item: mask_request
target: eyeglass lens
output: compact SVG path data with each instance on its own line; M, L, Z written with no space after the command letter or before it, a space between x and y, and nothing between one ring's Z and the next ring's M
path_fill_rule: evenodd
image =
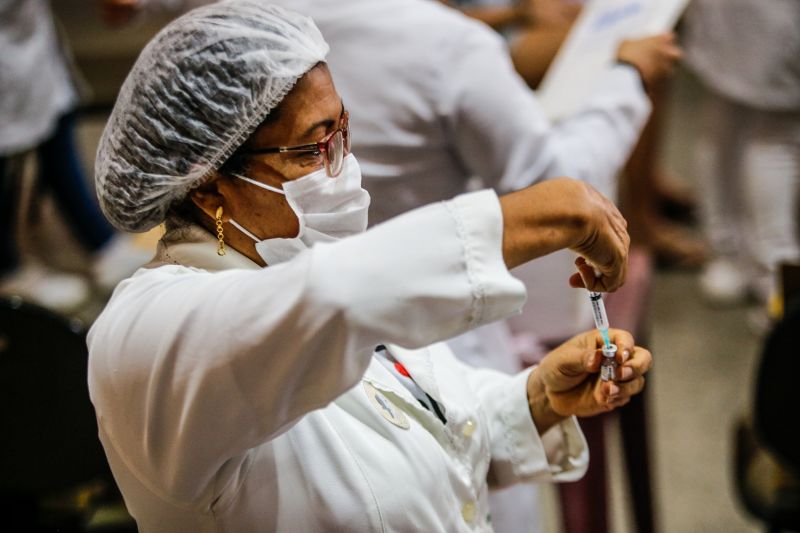
M328 172L331 177L335 177L339 175L342 169L344 154L344 142L343 135L341 130L337 130L328 140L326 148L326 160L328 167Z

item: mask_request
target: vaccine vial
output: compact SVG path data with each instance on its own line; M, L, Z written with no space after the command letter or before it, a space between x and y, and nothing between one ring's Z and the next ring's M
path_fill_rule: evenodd
M604 345L602 349L603 354L600 371L600 379L603 381L613 381L615 377L615 371L617 364L615 357L617 350L617 346L613 343L608 345Z

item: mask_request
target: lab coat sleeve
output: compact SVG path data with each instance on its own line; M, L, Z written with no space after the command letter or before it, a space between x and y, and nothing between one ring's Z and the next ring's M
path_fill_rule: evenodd
M578 480L586 473L589 457L588 446L575 417L569 417L541 435L535 426L528 404L527 383L532 367L512 376L491 369L475 368L460 362L468 383L476 393L486 420L491 456L488 480L492 487L500 488L519 482L561 482Z
M550 123L535 95L515 71L504 43L497 36L485 31L473 31L466 34L442 62L449 67L442 72L442 115L451 134L455 150L469 172L484 179L486 184L505 192L522 188L541 180L561 176L568 176L589 183L605 194L613 194L616 175L624 164L636 142L650 111L650 103L643 90L638 74L632 67L619 65L610 69L593 97L579 113L555 124Z
M284 432L304 414L324 406L359 382L369 363L375 345L387 342L416 348L519 311L525 296L524 286L507 272L502 259L502 215L496 194L487 190L421 208L353 237L331 244L320 244L284 264L262 269L210 273L171 265L143 271L120 285L88 336L90 354L89 386L102 435L141 483L160 497L179 505L208 511L215 498L246 469L246 451Z

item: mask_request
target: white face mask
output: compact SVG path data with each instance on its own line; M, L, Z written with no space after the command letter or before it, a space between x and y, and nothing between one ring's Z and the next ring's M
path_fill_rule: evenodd
M357 160L350 154L345 157L340 175L334 178L329 177L324 168L292 181L284 182L282 190L240 175L234 176L266 190L285 195L288 203L298 218L300 228L297 236L293 238L277 238L261 240L234 220L230 218L230 223L256 242L255 248L260 257L270 266L287 261L306 249L320 242L331 242L352 235L364 232L367 228L368 210L370 199L369 193L361 187L361 172Z

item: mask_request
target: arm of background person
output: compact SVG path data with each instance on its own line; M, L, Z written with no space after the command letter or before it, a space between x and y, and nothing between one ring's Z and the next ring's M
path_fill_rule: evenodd
M550 122L535 95L515 71L503 40L484 27L475 24L462 29L460 39L453 39L453 49L445 52L441 72L441 113L450 131L454 149L470 173L482 177L486 183L502 191L516 190L543 179L565 175L587 182L608 196L613 192L616 175L628 158L649 115L651 106L637 71L626 65L614 66L598 86L595 95L582 111L556 124Z

